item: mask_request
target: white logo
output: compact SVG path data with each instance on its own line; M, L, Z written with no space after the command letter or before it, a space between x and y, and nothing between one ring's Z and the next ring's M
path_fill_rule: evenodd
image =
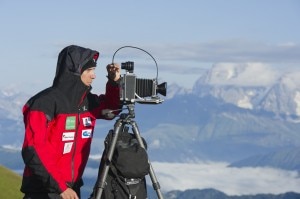
M92 136L92 129L84 129L86 130L82 130L82 138L91 138Z
M64 132L62 135L62 141L69 141L74 140L75 136L75 132Z
M64 149L63 154L70 153L72 148L73 142L68 142L64 144Z
M92 124L92 122L90 117L84 117L83 119L82 117L83 124L85 127L93 125Z

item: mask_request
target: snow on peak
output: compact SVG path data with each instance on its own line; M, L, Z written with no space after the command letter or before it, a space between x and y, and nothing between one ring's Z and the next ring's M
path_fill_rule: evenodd
M244 98L237 101L237 106L241 108L249 109L253 109L253 104L251 102L251 98L250 100L248 96L244 96Z
M268 86L274 84L277 80L279 76L277 72L273 69L271 69L268 65L261 63L218 63L213 66L207 75L205 81L206 84L217 85L225 85L248 86Z
M174 84L170 84L172 85L168 86L167 90L167 94L166 99L169 99L175 96L176 95L182 95L190 93L191 91L182 87L178 86L180 85Z
M204 96L211 95L224 101L224 102L233 104L241 108L263 110L273 112L277 115L300 116L300 72L296 71L281 70L262 63L247 63L243 64L233 63L218 63L213 66L206 74L201 76L194 85L192 92L199 96Z
M292 90L296 89L300 89L300 72L290 72L285 74L280 78L280 82L286 86L288 88Z
M294 99L296 106L296 113L299 117L300 115L300 91L296 91L295 98Z

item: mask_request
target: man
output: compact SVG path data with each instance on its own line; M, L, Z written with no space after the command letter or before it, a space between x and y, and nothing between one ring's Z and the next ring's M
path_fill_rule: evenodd
M54 199L58 198L69 199L80 199L80 188L83 184L82 177L89 155L96 119L114 119L112 118L107 118L102 114L106 109L115 110L120 108L119 92L118 81L120 77L120 68L118 64L111 64L107 65L108 79L106 86L106 93L99 96L91 93L91 84L96 77L95 72L96 62L100 53L96 51L78 46L72 45L63 49L59 54L58 59L55 78L52 86L42 91L34 96L24 105L23 110L25 129L25 136L22 151L22 155L25 165L21 190L25 194L24 199Z

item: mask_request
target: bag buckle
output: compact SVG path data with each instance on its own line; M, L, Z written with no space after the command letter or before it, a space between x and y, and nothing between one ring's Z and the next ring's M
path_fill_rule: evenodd
M129 195L129 199L136 199L137 197L130 194Z
M125 178L124 180L126 185L128 186L131 185L135 185L139 183L140 183L141 179L137 178Z

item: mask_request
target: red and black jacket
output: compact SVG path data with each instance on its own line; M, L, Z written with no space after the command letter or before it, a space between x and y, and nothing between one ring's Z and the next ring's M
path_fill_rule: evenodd
M115 82L109 80L106 85L106 94L100 96L90 93L91 88L84 85L80 79L81 69L99 52L73 45L63 49L59 55L57 66L56 75L52 86L42 91L34 96L24 105L23 110L25 129L25 136L22 151L22 155L25 165L22 184L21 191L25 193L61 193L69 187L82 186L82 175L88 159L96 119L106 119L101 113L103 109L108 109L115 110L120 108L119 92L119 88Z

